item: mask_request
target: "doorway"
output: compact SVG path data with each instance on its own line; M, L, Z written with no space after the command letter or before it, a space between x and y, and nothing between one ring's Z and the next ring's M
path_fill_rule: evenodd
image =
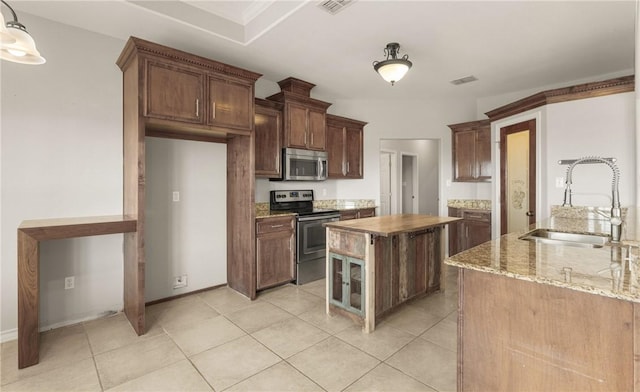
M417 155L402 153L401 156L401 176L402 185L401 189L402 207L402 214L415 214L419 212L418 203L419 198L418 175L418 159Z
M531 224L535 223L536 213L536 119L526 121L500 128L500 199L501 209L500 213L501 219L500 225L502 234L526 229Z
M403 156L414 157L412 163L404 162L405 170L409 164L413 169L413 174L407 175L412 179L410 183L413 188L411 193L415 196L409 204L414 212L418 214L440 215L440 169L441 143L440 139L380 139L380 187L381 202L380 215L384 215L386 211L384 205L390 200L389 214L403 213L403 195L410 193L403 190ZM391 197L385 196L386 192L385 188L389 183L391 188ZM386 162L390 160L390 165Z

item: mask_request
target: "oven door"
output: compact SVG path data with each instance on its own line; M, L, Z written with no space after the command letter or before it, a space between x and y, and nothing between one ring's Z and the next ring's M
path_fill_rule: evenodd
M330 216L306 216L298 217L297 226L297 262L302 263L316 259L326 257L325 248L326 250L326 228L322 225L325 223L339 220L339 215L332 215Z

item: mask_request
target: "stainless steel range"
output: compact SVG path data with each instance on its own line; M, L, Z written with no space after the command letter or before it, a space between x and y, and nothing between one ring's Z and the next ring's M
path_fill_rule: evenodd
M338 210L313 208L314 195L312 190L279 190L270 192L270 211L297 212L296 223L296 284L302 284L324 278L326 265L326 230L323 224L327 222L339 220L340 216Z

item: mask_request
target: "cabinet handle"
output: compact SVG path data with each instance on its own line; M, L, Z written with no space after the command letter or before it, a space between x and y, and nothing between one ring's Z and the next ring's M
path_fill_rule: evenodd
M195 112L196 117L199 117L199 99L196 99L195 104L196 107L194 108L196 109Z
M350 171L350 165L348 161L346 164L346 169L347 167L346 171L347 175Z
M484 218L480 215L467 215L466 218L473 219L481 219Z
M283 225L285 224L280 224L278 225L271 225L271 228L277 228L285 226Z
M311 139L310 137L311 141L311 145L315 144L314 143L314 137L313 137L314 135L315 134L311 133Z
M215 119L216 117L216 103L214 100L212 103L212 119Z
M306 147L307 141L307 134L305 131L304 136L304 144Z

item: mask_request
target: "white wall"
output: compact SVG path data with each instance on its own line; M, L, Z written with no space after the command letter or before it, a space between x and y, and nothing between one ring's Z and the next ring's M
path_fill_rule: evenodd
M624 93L547 105L546 112L546 150L542 155L547 164L546 195L549 205L562 204L563 198L563 189L555 188L555 177L565 177L567 166L560 166L557 161L563 159L575 159L586 156L615 157L621 172L620 189L620 199L623 206L635 206L635 193L637 178L635 167L635 92ZM611 190L612 170L604 164L577 165L573 172L573 205L604 206L611 206Z
M145 247L145 300L150 301L227 283L226 234L226 144L155 138L146 138L145 152L146 160ZM173 278L187 274L187 287L173 289ZM173 192L178 192L179 201L173 201Z
M418 193L419 199L418 201L419 213L435 215L439 214L439 191L440 141L427 139L414 140L402 139L384 139L380 141L380 149L387 151L392 151L396 152L396 157L397 179L401 178L400 167L401 153L417 154L418 168L418 176L419 188ZM400 196L401 181L397 181L397 189L391 191ZM401 211L401 205L398 205L396 210Z
M16 230L21 221L30 219L122 214L122 75L115 62L124 45L122 41L77 29L21 13L20 19L34 36L47 63L39 66L23 65L2 61L1 66L1 216L1 328L3 341L15 337L17 324L17 241ZM42 243L41 249L41 297L40 324L44 327L72 322L122 308L122 234ZM63 291L64 276L76 276L76 289Z

